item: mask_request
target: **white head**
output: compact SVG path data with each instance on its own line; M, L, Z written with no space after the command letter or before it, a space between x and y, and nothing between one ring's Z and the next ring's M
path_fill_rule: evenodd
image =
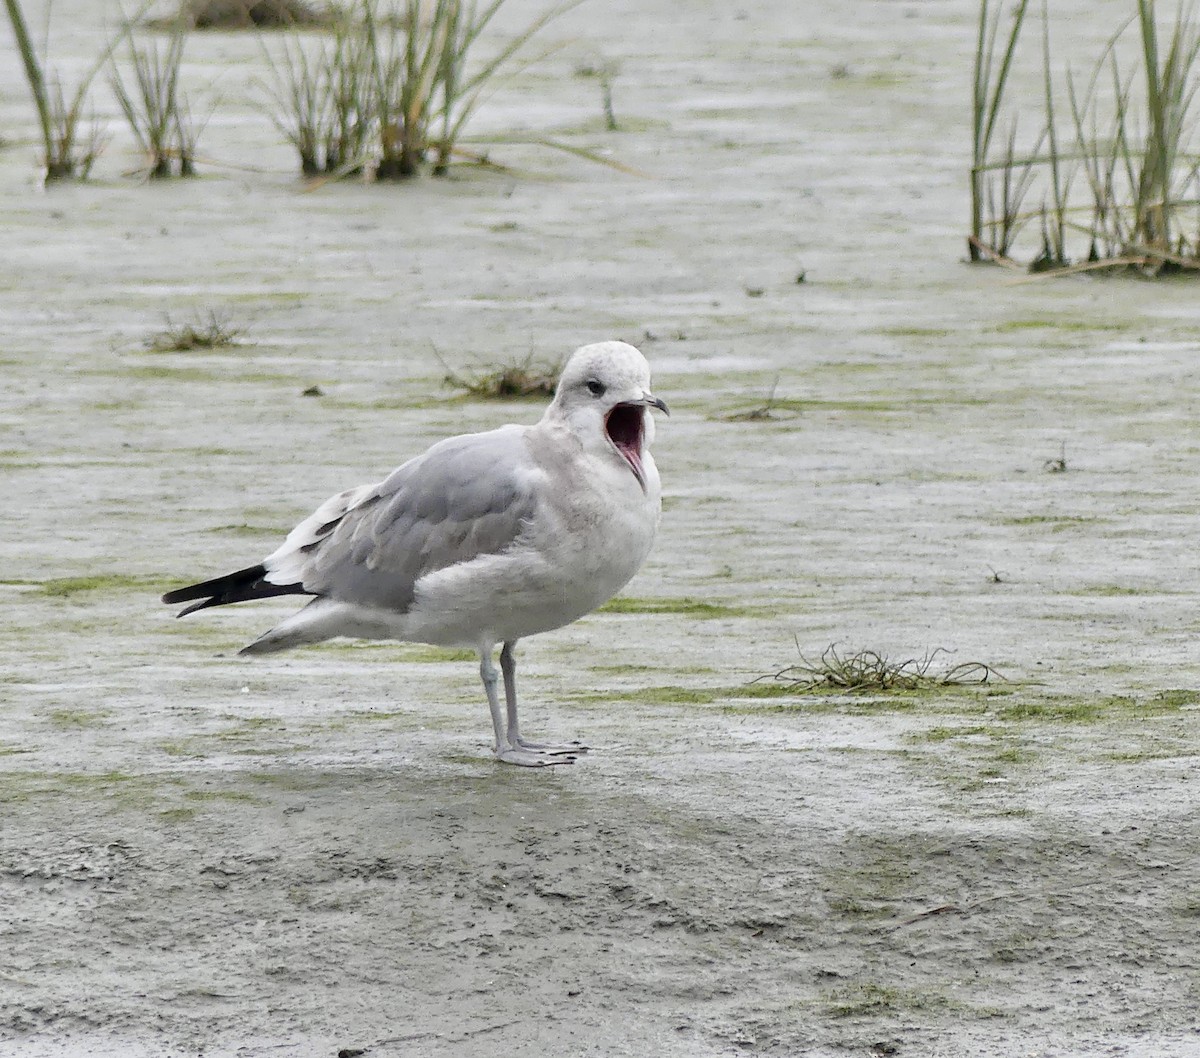
M581 347L572 354L562 371L554 399L546 414L546 418L563 420L588 450L611 452L627 463L644 491L646 487L645 461L648 457L648 447L654 436L654 423L648 409L653 407L669 414L666 404L651 393L649 364L639 350L623 342L608 341Z

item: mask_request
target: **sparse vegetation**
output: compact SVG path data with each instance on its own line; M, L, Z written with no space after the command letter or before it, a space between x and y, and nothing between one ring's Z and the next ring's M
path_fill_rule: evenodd
M47 179L56 179L63 175L58 172L58 164L51 173L51 165L56 161L55 139L48 93L42 68L31 39L26 21L18 0L6 0L6 6L27 79L40 119L45 155L44 163L47 167Z
M562 361L548 362L538 362L531 353L522 360L483 368L470 375L464 375L449 369L444 379L445 384L463 390L470 396L483 399L516 399L553 397L562 367Z
M130 45L131 81L114 64L110 82L125 117L148 159L151 178L170 176L175 158L180 176L194 174L196 141L204 123L195 121L177 85L184 44L190 29L330 26L332 34L317 41L285 36L282 46L265 46L275 123L298 151L303 176L339 177L367 173L377 180L410 178L426 170L444 176L456 155L487 163L486 156L459 148L466 125L501 72L517 64L532 36L583 0L560 0L481 58L479 42L505 0L400 0L396 11L384 6L384 0L357 0L343 11L315 7L297 0L189 0L171 17L146 23L171 34L165 47ZM93 118L90 131L85 124L91 83L138 24L152 0L127 21L71 93L44 70L18 0L4 0L40 121L46 181L87 177L106 142L103 126ZM559 149L620 169L621 165L585 149L545 139L513 137L517 141ZM610 80L603 81L609 125L613 125Z
M532 37L583 0L558 0L517 33L495 43L490 52L480 43L505 0L398 0L354 0L343 9L316 7L297 0L186 0L171 17L143 22L149 0L123 26L71 93L43 69L18 0L5 0L41 126L46 181L87 177L107 140L103 125L94 118L88 131L85 121L91 84L138 25L170 32L165 50L153 44L129 46L132 78L113 63L110 82L126 120L148 158L151 178L170 176L176 159L180 176L194 175L197 139L206 122L196 122L178 85L185 40L192 29L285 27L298 31L278 42L263 41L274 122L297 151L304 177L337 178L365 174L376 180L407 179L426 171L445 176L456 157L491 165L485 151L461 148L465 127L500 74L540 55L523 56ZM475 141L523 143L560 150L624 171L634 170L585 148L538 136L516 135ZM607 125L615 127L609 74L602 78ZM316 26L330 28L328 36L301 37L299 30Z
M155 179L172 176L172 159L177 159L179 176L195 176L195 149L201 126L194 122L185 97L179 92L178 81L187 35L187 23L179 18L171 28L165 49L161 54L156 43L140 47L131 40L129 46L129 61L133 68L133 86L128 88L114 60L110 81L115 96L138 143L147 156L149 177Z
M79 729L104 726L109 720L111 714L106 709L77 709L61 708L51 710L46 717L47 722L53 727L62 730Z
M767 616L774 612L769 608L756 608L732 605L718 601L697 599L688 597L677 598L665 597L639 598L619 595L605 603L598 612L607 613L632 614L674 614L704 620Z
M935 1012L953 1011L962 1007L956 1000L934 989L910 989L864 981L843 986L833 991L829 997L826 1009L829 1017L836 1019L863 1019L895 1017L905 1012L930 1016ZM887 1041L880 1041L871 1048L871 1053L884 1056L901 1053L900 1047ZM955 911L959 910L947 905L947 910Z
M44 58L37 55L19 0L5 0L7 9L28 83L38 112L43 149L43 162L46 183L70 179L86 179L106 141L103 129L93 115L90 128L84 133L83 121L91 86L97 75L109 61L113 52L131 31L134 21L127 22L80 80L69 100L53 70L48 79L44 71Z
M620 127L615 114L613 99L613 84L620 70L620 63L614 60L600 58L595 61L582 64L576 68L576 75L583 78L595 78L599 85L601 93L601 104L604 126L607 131L619 131Z
M481 63L473 62L476 45L505 0L489 0L481 6L477 0L403 0L396 12L383 11L378 0L360 0L336 21L332 38L314 46L295 37L285 43L277 56L268 56L276 124L298 151L303 175L345 176L367 171L378 181L414 177L428 167L437 176L447 172L465 126L496 76L545 25L582 1L568 0L555 4Z
M314 59L297 40L284 43L282 57L267 56L272 82L267 88L276 106L272 118L278 129L299 154L301 175L314 178L328 167L335 172L340 166L340 157L337 150L333 124L328 115L331 93L324 80L327 51Z
M1044 460L1042 466L1043 471L1049 473L1065 473L1068 469L1068 464L1065 455L1065 441L1060 443L1060 451L1058 456Z
M1069 123L1064 125L1046 3L1041 4L1042 124L1031 145L1019 147L1017 115L1010 116L1008 136L997 153L991 149L1005 101L1013 59L1028 12L1028 0L1018 0L1008 13L1002 4L981 0L974 77L970 257L1020 267L1011 255L1023 227L1036 221L1041 246L1027 267L1035 273L1102 269L1156 275L1200 269L1200 223L1188 221L1200 199L1200 169L1188 150L1196 128L1195 103L1200 34L1194 6L1181 0L1169 29L1160 29L1153 0L1135 0L1133 13L1112 35L1084 82L1077 82L1069 67L1064 75ZM1041 206L1026 211L1024 199L1040 192ZM1137 33L1136 47L1123 41L1131 31Z
M879 692L912 691L925 688L987 683L994 678L1004 679L995 669L981 662L963 662L939 671L934 671L933 664L940 654L949 653L943 648L938 648L920 657L896 661L873 650L861 650L847 654L838 652L836 643L825 648L818 659L810 660L801 652L799 661L759 680L779 681L795 692L829 691L852 692Z
M50 579L40 582L38 586L43 595L58 598L66 598L85 593L108 591L117 591L140 592L160 582L158 577L118 574L95 574Z
M180 352L227 347L237 345L243 332L230 324L228 320L215 311L210 310L206 315L196 317L192 322L176 325L167 317L165 329L149 336L143 344L151 352Z
M776 396L780 378L776 376L762 403L738 412L733 412L723 417L726 422L761 422L776 421L782 418L794 418L800 413L795 401L779 400Z
M988 0L981 0L973 83L973 163L971 171L971 233L967 242L971 260L979 260L989 252L984 240L985 227L991 227L993 244L1002 242L1007 250L1015 233L1011 231L1027 183L1005 187L1002 195L1004 227L999 229L994 214L990 224L984 222L984 201L991 200L994 193L988 170L991 144L1029 0L1018 0L1002 48L998 53L998 41L1003 13L1003 2L998 3L993 13ZM1007 164L1001 172L1010 173L1016 130L1014 122L1008 142ZM996 255L1000 251L993 245L990 252Z

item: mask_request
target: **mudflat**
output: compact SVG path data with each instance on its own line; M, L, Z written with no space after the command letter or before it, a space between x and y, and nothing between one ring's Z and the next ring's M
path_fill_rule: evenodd
M458 165L447 179L306 189L269 115L260 42L247 34L192 37L184 87L216 105L199 145L199 179L149 184L102 81L95 102L113 137L88 184L38 188L33 116L10 37L0 34L2 532L0 536L0 1054L11 1055L1025 1055L1194 1055L1200 1048L1200 657L1197 652L1197 293L1190 283L1078 277L1024 282L996 268L965 265L968 92L977 10L966 1L743 4L589 1L544 31L560 49L501 84L470 127L502 169ZM253 662L233 654L292 607L287 599L174 619L162 591L259 560L328 494L374 479L444 435L539 417L540 403L465 400L443 377L610 338L640 346L671 409L654 446L667 500L656 551L619 600L573 626L521 643L523 723L529 733L593 747L577 765L536 772L496 766L473 655L418 646L338 643ZM1004 679L887 693L835 693L769 678L832 644L948 666L978 660ZM73 0L52 6L51 55L71 84L107 41L117 10ZM150 352L149 336L212 312L243 333L238 344L206 351ZM1082 2L1064 8L1062 32L1101 42L1113 27ZM609 156L624 172L521 140L550 139ZM615 131L606 130L596 67L612 62ZM510 0L496 30L515 32L541 8Z

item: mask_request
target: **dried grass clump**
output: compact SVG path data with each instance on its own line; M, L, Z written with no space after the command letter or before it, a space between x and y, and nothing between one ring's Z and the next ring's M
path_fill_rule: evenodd
M469 377L448 370L444 380L446 384L465 391L470 396L482 399L527 399L553 397L562 370L562 361L537 363L531 355L520 361L485 368Z
M986 684L993 678L1004 679L995 669L981 662L964 662L941 671L933 671L933 662L941 654L950 652L940 647L921 657L895 661L873 650L862 650L849 654L839 653L835 643L824 649L818 660L810 660L801 653L799 662L760 679L769 679L781 682L794 691L888 692L907 691L971 684Z
M235 346L244 332L233 326L219 313L210 310L206 316L199 316L192 322L174 326L168 316L165 329L150 336L143 343L150 352L184 352Z

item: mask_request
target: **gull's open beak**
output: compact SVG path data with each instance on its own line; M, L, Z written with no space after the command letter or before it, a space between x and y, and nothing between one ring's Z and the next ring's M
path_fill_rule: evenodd
M670 412L666 403L661 399L656 397L651 394L645 394L639 402L647 406L656 408L668 416L670 416Z

